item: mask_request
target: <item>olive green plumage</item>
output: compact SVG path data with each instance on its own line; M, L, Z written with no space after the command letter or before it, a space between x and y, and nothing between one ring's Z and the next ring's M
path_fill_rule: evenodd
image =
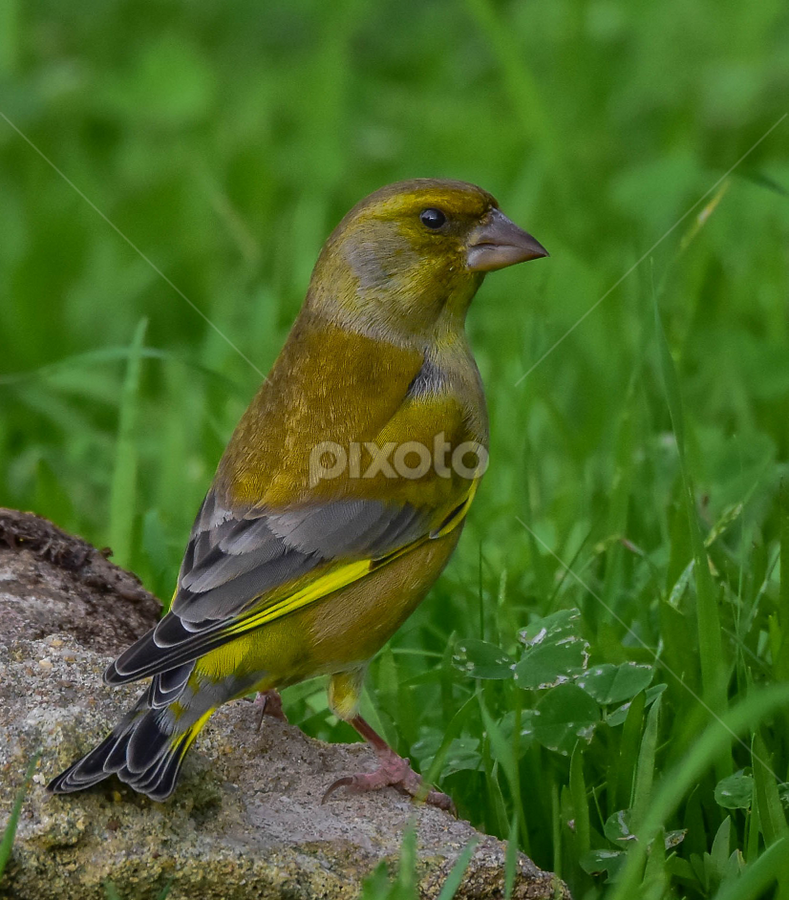
M539 244L503 217L491 195L467 183L417 179L383 188L360 203L345 217L327 241L316 264L305 302L277 361L236 428L193 526L170 612L108 668L104 681L114 685L152 676L149 687L132 710L102 744L51 782L54 792L81 790L114 772L136 790L160 800L172 793L185 752L209 716L222 703L256 690L280 688L317 675L329 675L331 707L345 720L355 718L365 665L425 596L456 546L478 477L432 465L417 477L405 477L384 466L369 473L375 454L364 445L397 446L413 441L432 449L439 434L451 451L466 441L487 448L488 426L482 383L464 332L465 313L487 270L547 254ZM360 448L356 466L316 481L314 449L325 443Z

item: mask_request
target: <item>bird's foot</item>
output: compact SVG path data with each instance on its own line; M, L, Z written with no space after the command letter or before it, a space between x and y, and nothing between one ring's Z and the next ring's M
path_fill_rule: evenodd
M322 803L326 802L337 789L344 787L355 793L376 790L389 786L395 787L400 793L422 800L426 803L456 814L454 803L449 796L439 791L429 788L425 785L421 776L414 772L408 759L404 759L389 749L387 753L380 753L381 764L378 769L370 773L360 773L343 777L335 781L327 790L323 796Z
M259 732L261 728L264 716L268 716L287 723L288 719L283 710L281 697L278 691L273 690L263 691L259 692L252 704L259 709L259 716L257 724L256 731Z

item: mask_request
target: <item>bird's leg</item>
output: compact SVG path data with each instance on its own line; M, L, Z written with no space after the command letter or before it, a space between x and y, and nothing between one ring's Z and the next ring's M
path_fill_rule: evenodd
M370 773L360 773L343 777L334 782L327 790L321 800L324 804L338 788L346 787L353 792L360 792L380 789L387 786L395 787L400 792L455 814L455 807L450 797L439 791L431 789L425 785L421 776L414 772L408 759L400 757L359 714L347 720L373 748L380 762L379 768Z
M287 723L288 719L283 710L281 697L278 691L272 689L265 691L260 691L253 702L255 707L260 709L256 731L259 732L261 728L264 716L268 715L274 718Z

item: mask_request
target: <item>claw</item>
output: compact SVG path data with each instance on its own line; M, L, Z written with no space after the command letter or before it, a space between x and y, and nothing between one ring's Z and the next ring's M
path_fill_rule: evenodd
M456 815L456 809L450 797L439 791L427 788L420 775L414 772L409 761L390 751L380 754L382 762L379 768L370 773L360 773L342 777L331 784L324 794L320 803L324 804L336 790L345 786L352 792L357 793L373 790L379 790L384 787L393 787L403 794L420 800Z
M280 694L276 690L260 691L252 704L260 709L256 728L256 732L260 731L264 717L267 715L271 717L287 723L288 719L283 710L281 698Z
M325 804L332 794L338 789L345 786L352 787L354 780L354 776L345 776L333 782L326 791L325 791L321 800L321 805Z

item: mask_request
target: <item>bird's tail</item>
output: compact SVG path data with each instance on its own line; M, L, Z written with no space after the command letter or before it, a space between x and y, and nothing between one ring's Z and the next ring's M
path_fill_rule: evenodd
M179 728L170 708L150 708L147 690L134 707L99 745L52 780L46 788L53 793L68 793L83 790L101 781L113 773L135 790L157 801L164 801L175 789L180 769L189 748L216 707L211 707L198 718Z

